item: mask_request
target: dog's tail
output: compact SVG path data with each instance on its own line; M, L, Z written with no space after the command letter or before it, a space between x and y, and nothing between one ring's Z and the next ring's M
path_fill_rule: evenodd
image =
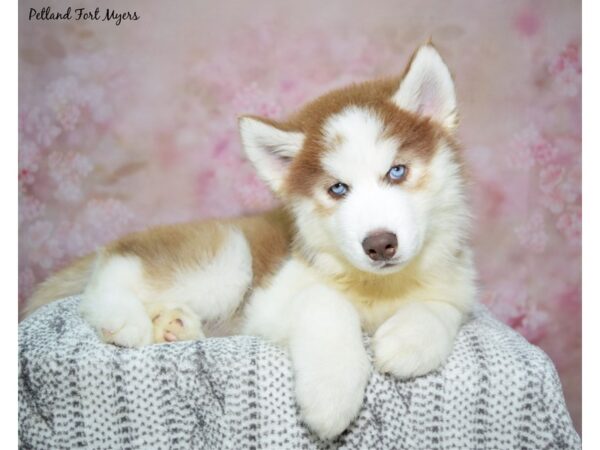
M32 296L27 300L25 308L21 311L21 319L26 318L39 308L56 300L73 295L82 293L93 271L96 259L96 254L90 254L80 258L70 265L48 278L38 286Z

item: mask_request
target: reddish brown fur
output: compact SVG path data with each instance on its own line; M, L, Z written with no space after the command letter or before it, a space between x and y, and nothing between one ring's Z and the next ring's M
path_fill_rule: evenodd
M241 230L248 242L252 256L253 286L261 286L275 271L287 253L291 234L291 220L280 208L267 213L226 220L201 222L158 227L129 235L109 245L106 249L107 254L133 255L141 259L148 280L158 288L165 287L172 283L177 271L189 269L196 270L206 264L217 254L231 227Z
M157 288L167 286L173 281L177 271L201 267L213 258L222 244L226 231L223 225L213 221L208 222L161 226L128 235L108 245L104 251L105 256L117 255L138 257L142 261L145 274L149 282Z
M323 141L322 129L327 119L350 106L366 107L377 113L386 127L386 136L400 137L401 147L398 151L406 158L420 158L426 161L433 155L440 139L447 140L451 148L457 149L450 132L431 120L400 109L392 102L392 98L400 86L402 80L410 69L419 48L411 56L410 60L401 76L354 84L325 94L309 103L287 120L280 122L253 116L249 116L283 130L301 132L305 134L304 148L292 162L283 191L283 194L309 196L316 185L326 184L325 174L320 162L323 153L329 150ZM426 44L433 46L431 39Z
M292 233L292 221L288 214L282 209L276 209L270 212L260 215L241 218L233 221L243 232L250 246L252 258L252 266L254 277L252 286L259 287L265 284L278 268L284 258L288 255Z
M328 118L350 106L366 107L377 113L386 127L385 136L397 136L402 144L399 153L411 158L418 157L426 161L432 156L439 138L446 137L445 131L438 125L430 120L400 109L392 103L392 98L399 86L401 78L390 78L381 80L365 82L330 92L309 103L286 121L279 123L275 121L256 117L254 118L286 131L295 131L304 133L306 138L303 149L291 164L284 188L284 194L309 196L316 185L326 184L326 175L321 165L322 154L330 150L323 141L322 129Z

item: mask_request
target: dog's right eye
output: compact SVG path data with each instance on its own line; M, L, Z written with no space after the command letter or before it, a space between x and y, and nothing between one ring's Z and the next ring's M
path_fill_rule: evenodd
M344 184L345 183L338 182L330 187L328 191L331 196L337 199L343 197L348 193L349 189L348 185Z

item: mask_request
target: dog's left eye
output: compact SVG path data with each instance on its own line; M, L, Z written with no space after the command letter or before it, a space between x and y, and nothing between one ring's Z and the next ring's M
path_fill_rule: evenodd
M387 178L391 181L396 182L403 180L406 176L407 172L408 171L406 166L404 165L397 165L395 166L394 166L389 170L387 174Z

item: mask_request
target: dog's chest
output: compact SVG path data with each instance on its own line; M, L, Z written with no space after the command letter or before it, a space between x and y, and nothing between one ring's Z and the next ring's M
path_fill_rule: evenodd
M338 279L335 285L349 300L354 306L359 314L363 329L369 333L375 332L380 325L396 313L405 300L416 298L422 289L419 283L410 278L403 278L382 280L374 278L365 280L347 279Z
M369 334L373 334L379 327L397 311L402 301L398 300L367 301L363 299L350 298L358 312L360 317L363 330Z

